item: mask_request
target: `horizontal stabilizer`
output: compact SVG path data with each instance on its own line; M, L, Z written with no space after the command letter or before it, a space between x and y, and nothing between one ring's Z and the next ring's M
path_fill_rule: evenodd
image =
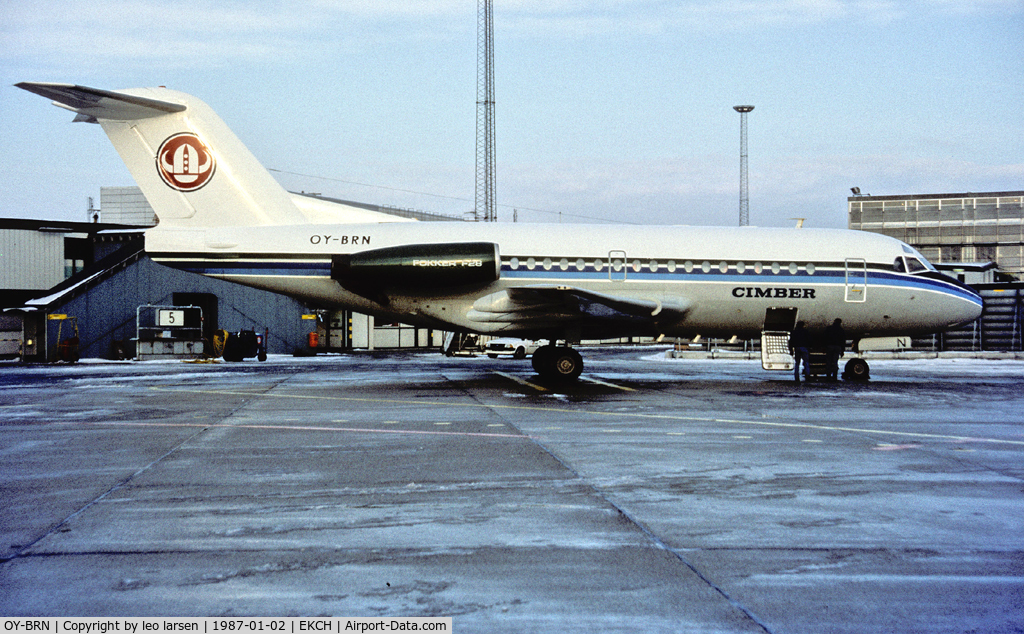
M91 88L72 84L21 82L15 86L53 100L54 104L79 113L80 117L75 120L95 122L100 119L127 121L148 118L185 111L186 105L163 101L122 93Z

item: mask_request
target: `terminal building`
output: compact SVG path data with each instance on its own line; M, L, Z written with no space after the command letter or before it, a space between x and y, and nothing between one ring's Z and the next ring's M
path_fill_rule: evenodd
M855 195L848 198L849 228L883 234L899 239L914 247L933 263L949 270L960 264L994 263L997 272L1004 280L1024 281L1024 191L1007 192L886 196Z
M973 286L983 296L985 307L981 319L964 328L913 342L916 349L984 351L1021 351L1024 296L1024 191L975 193L882 196L860 195L858 188L853 188L854 195L848 198L848 228L878 233L899 239L915 247L939 269Z

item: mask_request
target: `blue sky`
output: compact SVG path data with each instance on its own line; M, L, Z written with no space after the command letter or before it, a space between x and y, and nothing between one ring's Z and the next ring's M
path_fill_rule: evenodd
M732 105L755 104L749 119L750 224L783 227L802 216L809 226L844 227L850 186L875 195L1024 190L1024 3L1020 0L494 0L498 219L549 222L605 221L650 224L735 225L738 217L739 117ZM476 94L476 2L469 0L210 2L0 0L0 115L6 126L0 138L0 216L84 220L89 196L99 199L99 187L134 184L98 126L71 123L72 115L12 86L19 81L69 82L106 89L161 85L194 94L210 104L287 189L459 215L473 210Z

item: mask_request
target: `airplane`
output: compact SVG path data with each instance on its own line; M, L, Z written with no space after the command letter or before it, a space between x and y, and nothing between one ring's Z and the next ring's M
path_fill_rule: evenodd
M840 318L849 338L862 343L881 338L930 334L975 321L983 310L980 296L964 284L940 273L912 246L884 235L837 229L500 223L418 222L285 191L208 105L190 95L160 87L109 91L69 84L23 82L15 85L76 113L75 120L100 124L158 216L159 224L145 233L146 251L156 263L286 295L313 307L352 310L389 321L448 331L549 340L533 356L533 366L541 377L575 381L583 370L583 358L572 346L582 340L632 336L752 338L768 331L788 332L799 318L813 334Z

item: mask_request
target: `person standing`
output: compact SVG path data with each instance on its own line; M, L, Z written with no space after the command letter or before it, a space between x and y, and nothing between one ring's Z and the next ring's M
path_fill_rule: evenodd
M809 380L809 363L810 333L806 330L804 321L799 321L791 333L788 343L789 350L794 359L794 380L799 383L800 377L801 364L803 364L803 375L805 380Z
M828 377L835 382L838 378L838 365L839 359L845 354L846 340L846 335L841 323L841 319L836 318L832 324L825 329L824 334L824 343L826 348L828 367Z

